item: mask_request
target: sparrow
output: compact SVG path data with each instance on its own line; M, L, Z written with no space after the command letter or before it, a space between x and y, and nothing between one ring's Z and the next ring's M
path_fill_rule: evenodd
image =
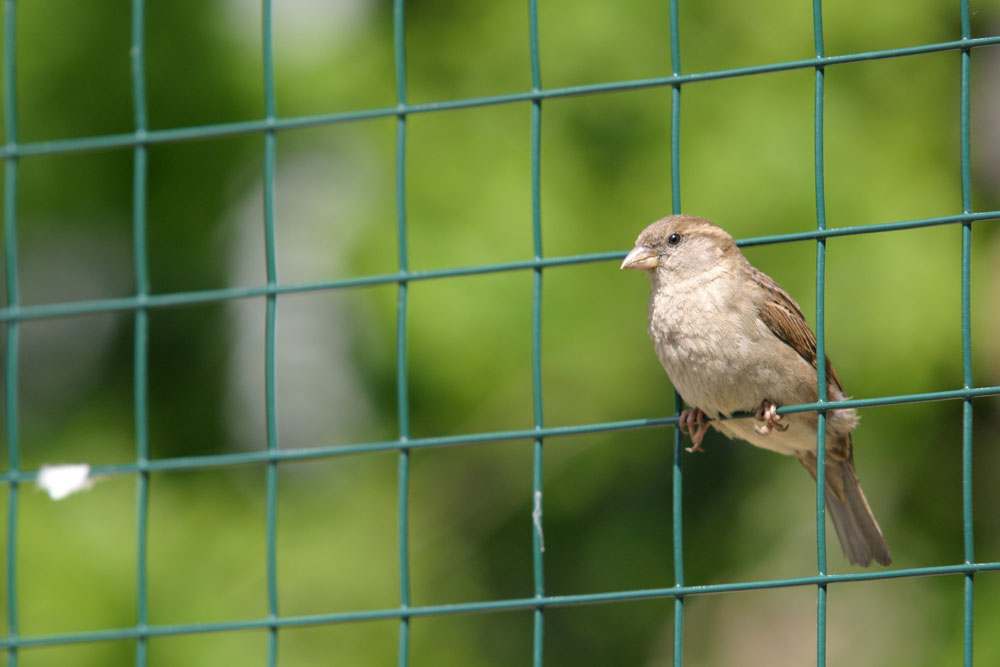
M712 425L726 436L796 458L816 479L817 412L802 412L780 415L776 411L779 406L817 402L818 390L816 339L799 306L775 281L749 263L728 232L704 218L688 215L673 215L654 222L642 231L620 268L646 271L651 283L647 327L657 355L673 385L690 408L680 413L679 428L690 435L693 445L687 451L698 451L708 428ZM851 432L858 425L858 416L852 408L826 410L825 503L848 561L867 568L873 560L885 566L891 563L890 551L862 490L855 468ZM834 402L847 399L832 363L825 359L827 400ZM753 413L753 417L729 418L738 413Z

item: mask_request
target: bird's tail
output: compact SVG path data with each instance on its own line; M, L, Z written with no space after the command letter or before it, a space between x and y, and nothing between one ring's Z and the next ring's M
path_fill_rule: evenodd
M887 543L864 495L854 466L853 455L849 454L845 460L832 460L828 457L825 465L826 471L825 497L827 511L832 520L844 553L850 562L867 568L873 560L885 566L891 564L891 556ZM816 457L811 453L806 457L800 456L799 460L810 472L815 480L816 474Z

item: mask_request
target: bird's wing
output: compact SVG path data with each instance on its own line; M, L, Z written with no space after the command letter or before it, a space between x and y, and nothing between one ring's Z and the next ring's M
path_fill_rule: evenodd
M751 265L751 279L768 293L768 298L762 301L758 311L758 316L776 336L794 349L799 355L813 366L817 367L816 339L801 310L794 300L771 278ZM828 358L826 358L826 374L828 384L834 385L843 393L843 388Z
M814 367L817 367L816 339L796 302L771 278L755 268L751 267L753 280L768 293L769 297L763 301L759 309L759 317L777 337L793 348L797 353ZM826 448L835 461L853 461L851 440L848 436L837 440L827 439ZM828 387L835 387L843 394L843 389L832 365L827 357L826 362L826 375ZM815 478L815 455L810 453L805 459L801 455L799 459ZM843 489L835 486L832 490L839 498L843 498Z

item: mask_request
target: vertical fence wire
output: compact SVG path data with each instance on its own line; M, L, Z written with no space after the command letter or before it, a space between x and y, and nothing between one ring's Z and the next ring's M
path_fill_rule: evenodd
M533 444L533 488L531 508L534 597L544 599L545 591L544 583L543 486L543 437L535 437ZM532 316L532 380L534 429L539 430L544 427L543 412L541 350L542 306L542 266L536 266L533 271ZM531 186L533 251L535 260L541 260L543 256L541 223L540 180L541 125L542 105L541 100L536 98L531 101ZM535 93L541 90L541 82L538 33L537 0L529 0L529 36L532 88ZM539 667L543 664L544 648L544 606L536 606L533 611L533 666Z
M273 54L273 13L272 0L262 0L262 51L266 120L269 126L264 135L264 180L263 189L265 248L267 285L272 287L277 285L275 222L275 183L276 137L273 126L276 116L276 105ZM273 458L268 461L266 475L266 564L268 616L269 620L267 664L272 667L277 664L278 627L275 622L278 617L277 553L277 508L278 462ZM277 294L269 293L266 298L265 337L265 392L268 452L276 452L279 447L276 396L276 318Z
M973 409L972 398L963 398L962 439L963 550L966 564L974 562L972 475L973 471ZM970 66L971 50L964 47L960 52L961 66L960 95L960 145L962 212L968 214L973 212L971 187L970 140ZM962 226L961 311L963 386L967 388L973 387L973 375L971 345L971 298L970 287L972 222L965 222ZM964 666L969 667L973 664L973 641L974 577L970 571L964 577L963 650ZM960 0L960 15L962 39L967 41L971 36L970 8L968 0Z
M393 0L393 34L398 113L396 121L396 203L399 271L404 277L408 270L406 195L406 165L407 119L405 108L407 101L407 84L405 42L405 0ZM399 439L401 443L407 442L410 436L407 348L407 313L408 281L403 277L398 283L397 306L397 367L396 372ZM398 456L398 527L400 606L404 611L410 607L409 536L408 506L410 475L410 449L401 447ZM398 646L398 665L404 667L408 664L410 645L410 617L404 613L400 618Z
M7 667L16 667L18 659L17 536L18 532L19 466L18 390L20 322L13 318L7 324L5 352L5 401L8 466L11 477L8 487L8 511L6 557L6 600L9 643L7 650ZM4 0L3 10L4 16L3 78L4 114L7 147L13 154L6 159L4 173L4 229L7 308L16 314L20 304L18 278L17 245L17 215L18 159L16 155L18 135L16 84L16 0Z
M672 527L674 582L675 586L684 586L683 531L683 503L682 435L679 424L674 430L672 477ZM681 82L674 82L671 87L670 157L672 214L681 214L680 150ZM678 0L669 0L669 31L671 72L674 77L681 75L679 31ZM685 599L683 595L676 595L674 601L673 666L680 667L683 663L684 610ZM679 393L674 391L674 412L679 416L683 409L683 401Z
M821 231L826 229L824 170L824 87L825 70L821 64L815 67L814 134L815 186L816 219L817 229ZM817 240L816 271L816 355L818 403L827 401L827 391L825 343L825 277L826 239L820 236ZM820 577L827 574L825 515L826 412L821 409L817 412L816 522L817 556L817 570ZM817 667L823 667L826 662L826 635L827 585L821 581L817 586L817 633L816 637ZM824 57L822 10L822 0L813 0L813 16L815 55L818 60Z
M136 461L140 468L137 476L136 581L136 621L139 632L136 640L135 659L136 667L146 667L148 653L148 639L144 633L148 624L148 574L147 570L148 512L150 473L145 467L149 459L148 422L148 348L149 314L147 308L137 308L134 318L134 335L133 390ZM146 235L147 215L147 145L138 142L133 150L133 255L136 295L141 302L148 296L149 288ZM141 139L148 128L145 83L145 0L132 0L130 62L135 132Z

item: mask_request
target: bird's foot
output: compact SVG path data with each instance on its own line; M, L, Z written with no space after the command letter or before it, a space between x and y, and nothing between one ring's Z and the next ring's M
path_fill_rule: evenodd
M777 414L776 410L778 406L773 402L765 399L761 404L755 414L755 420L753 427L756 433L764 436L768 435L775 429L782 432L788 430L788 425L781 424L782 416Z
M697 408L682 411L679 417L678 425L682 433L687 433L690 437L693 445L685 449L689 452L704 451L700 444L708 430L711 426L710 422L705 423L705 415L703 411Z

